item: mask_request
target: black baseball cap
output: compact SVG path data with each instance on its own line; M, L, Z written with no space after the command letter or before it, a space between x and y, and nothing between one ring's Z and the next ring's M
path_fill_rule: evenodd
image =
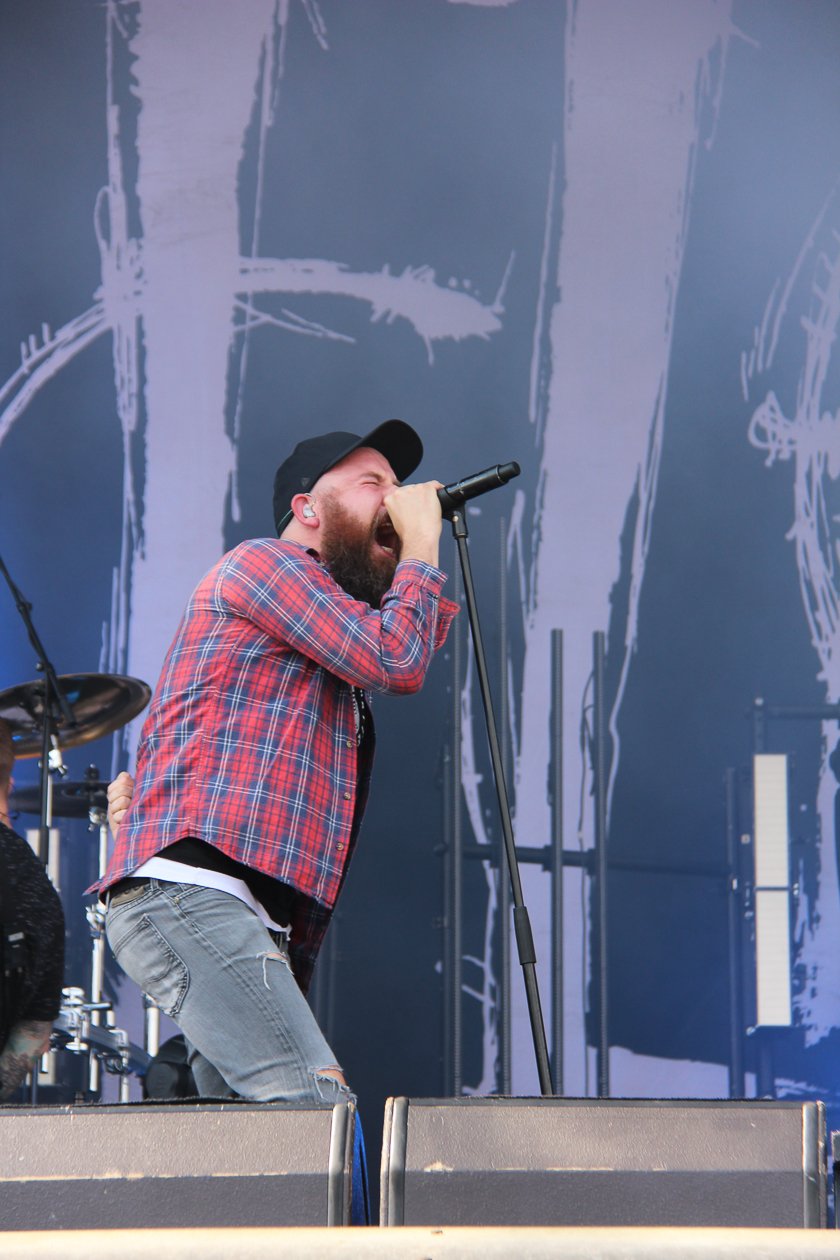
M299 493L308 493L320 477L358 448L369 447L381 453L389 462L398 480L402 482L415 470L423 456L422 441L412 427L398 419L390 419L363 436L341 431L329 433L300 441L292 453L278 468L275 475L273 502L276 530L279 537L292 518L291 499Z

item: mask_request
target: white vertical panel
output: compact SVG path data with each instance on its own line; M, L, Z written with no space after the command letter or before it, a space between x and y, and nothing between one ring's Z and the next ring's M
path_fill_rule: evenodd
M788 801L788 758L783 755L759 754L753 758L754 823L753 827L755 896L756 1008L756 1026L789 1026L792 1022L792 1002L790 968L790 901Z
M787 887L789 883L788 828L788 760L785 755L761 754L755 756L753 760L755 881L757 887Z
M757 890L755 898L756 992L756 1026L789 1026L792 1022L792 1003L790 979L790 926L788 889L773 890Z

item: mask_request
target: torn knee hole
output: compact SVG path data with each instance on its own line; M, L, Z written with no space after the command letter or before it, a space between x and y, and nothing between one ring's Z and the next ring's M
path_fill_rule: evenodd
M336 1082L340 1085L346 1086L346 1081L342 1069L336 1065L311 1070L313 1075L316 1079L328 1079Z
M316 1074L321 1075L326 1075L339 1077L343 1077L342 1069L336 1065L332 1066L316 1069L315 1070Z

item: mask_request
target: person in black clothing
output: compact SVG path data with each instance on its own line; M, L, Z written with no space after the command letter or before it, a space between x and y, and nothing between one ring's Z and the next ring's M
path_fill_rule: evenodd
M52 1025L59 1012L64 973L64 918L61 902L42 864L25 841L10 826L9 799L14 752L9 725L0 719L0 1100L9 1099L48 1047Z

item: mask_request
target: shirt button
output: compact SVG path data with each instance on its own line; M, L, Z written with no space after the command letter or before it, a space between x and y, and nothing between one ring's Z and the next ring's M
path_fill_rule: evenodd
M345 743L346 747L351 748L354 746L355 741L349 738L344 741L346 742Z
M338 851L343 851L345 847L344 844L339 842L340 843L337 843L336 847Z
M344 799L347 800L351 800L352 798L352 793L349 791L345 791L343 794Z

